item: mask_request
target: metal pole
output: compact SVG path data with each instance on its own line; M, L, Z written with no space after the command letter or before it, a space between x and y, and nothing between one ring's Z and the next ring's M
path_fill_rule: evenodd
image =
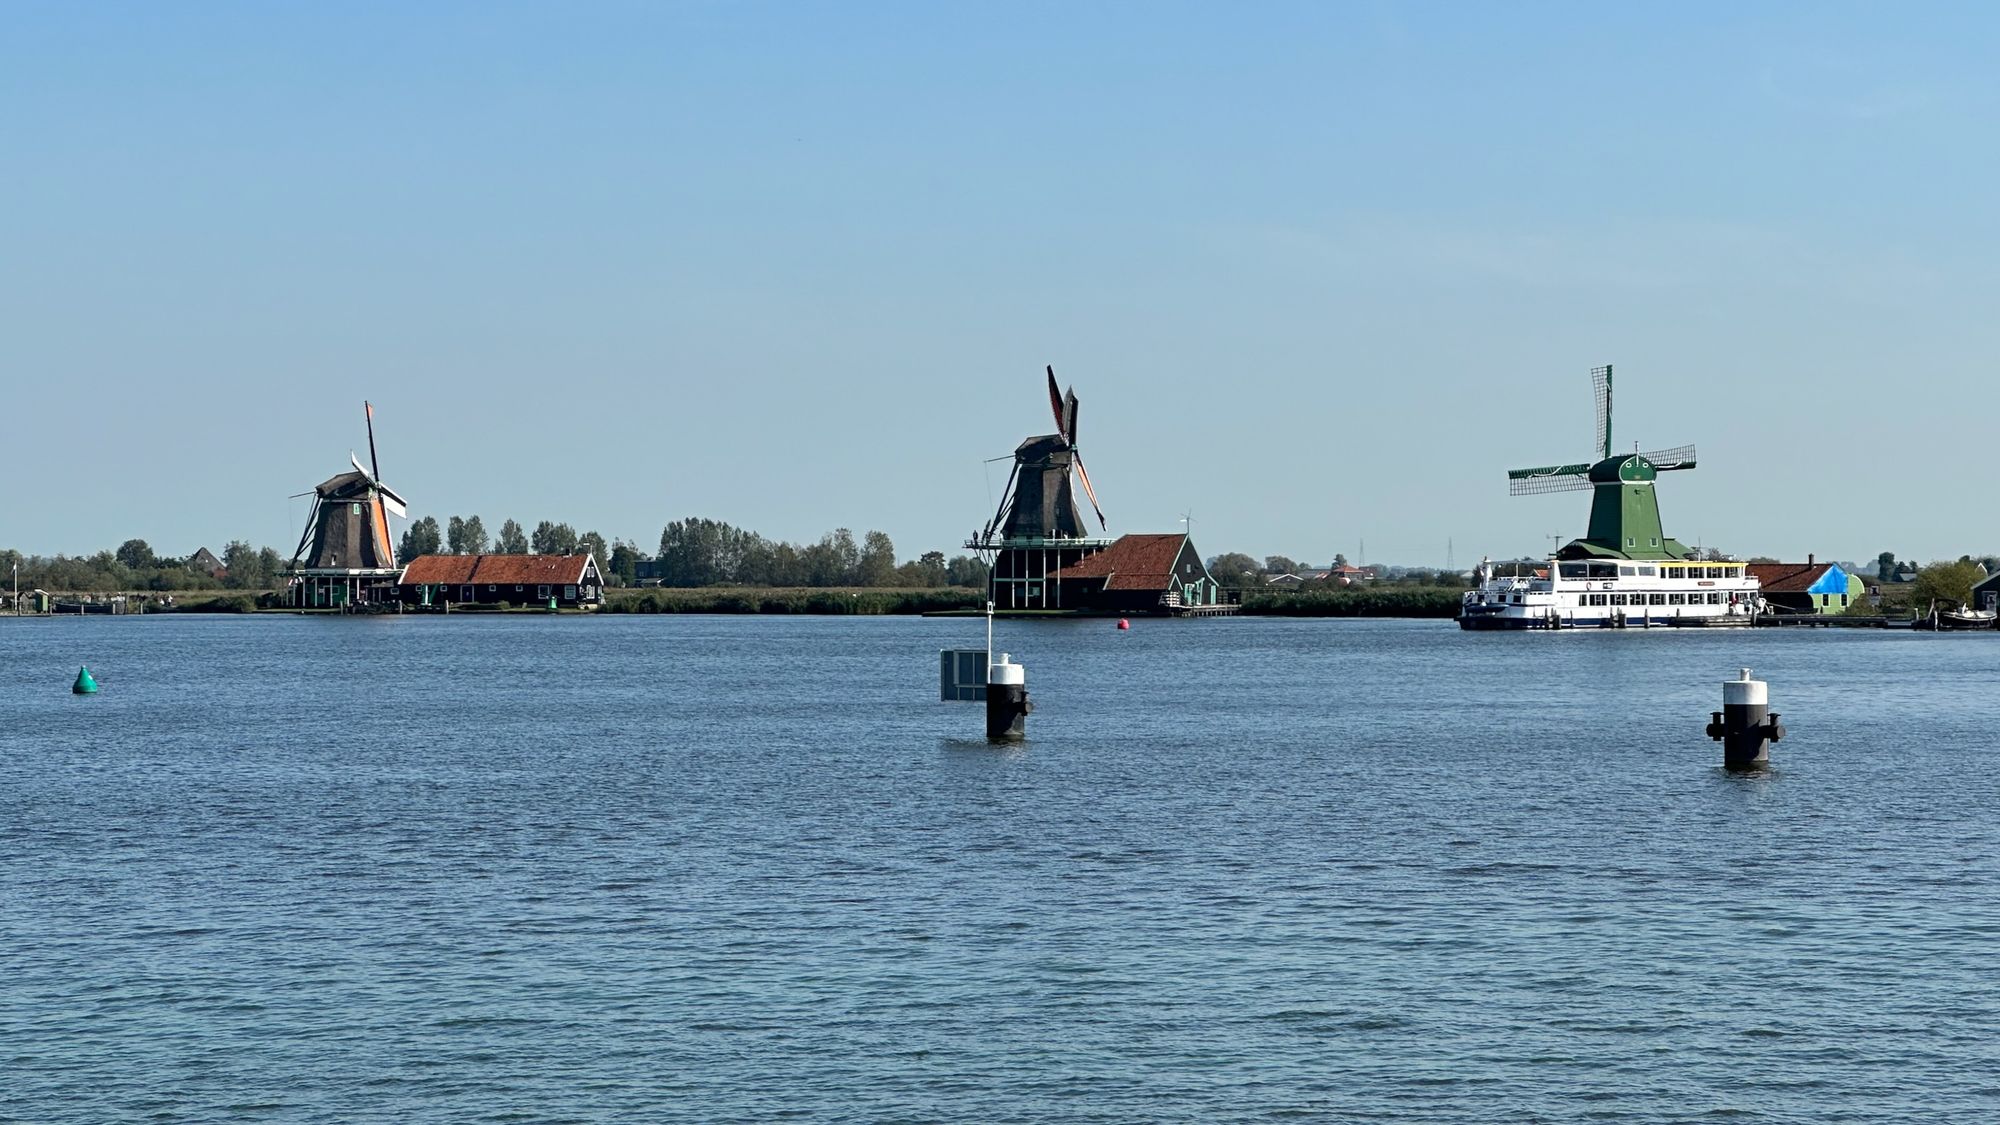
M986 651L989 668L992 661L992 639L994 603L990 598L986 604L985 610L986 624Z

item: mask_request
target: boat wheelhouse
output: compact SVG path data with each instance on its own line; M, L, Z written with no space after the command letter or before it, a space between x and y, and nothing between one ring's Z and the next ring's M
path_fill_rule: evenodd
M1521 575L1499 575L1484 561L1475 573L1477 588L1464 594L1459 624L1465 629L1614 628L1750 625L1763 606L1756 579L1742 562L1691 560L1566 559L1555 557Z

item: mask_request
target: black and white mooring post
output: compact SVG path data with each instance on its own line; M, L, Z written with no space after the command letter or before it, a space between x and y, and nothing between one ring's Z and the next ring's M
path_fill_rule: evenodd
M1712 713L1712 720L1705 730L1711 739L1724 743L1724 768L1734 770L1758 769L1767 765L1769 744L1781 739L1785 732L1777 713L1768 711L1768 684L1751 678L1751 669L1743 668L1737 679L1723 682L1724 710Z
M1025 738L1024 717L1034 709L1025 686L1025 668L1003 653L994 660L992 652L992 620L994 605L987 602L987 646L985 650L940 650L940 700L946 702L984 701L986 708L986 731L989 741L1019 741Z
M1025 686L1025 671L1024 666L1011 662L1007 653L1001 653L988 667L986 702L986 735L989 740L1013 741L1025 738L1024 723L1026 715L1034 709Z

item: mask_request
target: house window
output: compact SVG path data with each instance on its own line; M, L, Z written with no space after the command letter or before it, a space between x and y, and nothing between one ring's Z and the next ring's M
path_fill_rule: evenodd
M463 585L461 588L461 601L469 601L475 600L475 588L471 585Z
M1843 593L1840 597L1842 607L1847 607L1849 604L1849 595Z
M486 589L490 592L494 592L497 591L497 585L493 584L489 584Z
M575 600L577 596L577 587L573 585L566 585L564 588L563 598L571 600Z
M537 598L547 598L549 595L550 588L547 584L542 584L537 586Z

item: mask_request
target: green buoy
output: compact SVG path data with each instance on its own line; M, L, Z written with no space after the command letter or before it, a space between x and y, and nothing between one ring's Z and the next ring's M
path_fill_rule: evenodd
M72 689L74 694L94 694L98 692L99 685L85 665L80 670Z

